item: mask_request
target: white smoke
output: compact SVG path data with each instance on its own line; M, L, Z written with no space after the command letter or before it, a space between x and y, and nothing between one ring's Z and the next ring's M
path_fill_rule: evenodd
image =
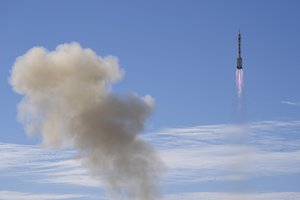
M154 101L150 95L141 98L131 93L119 95L112 92L111 85L122 78L124 73L119 67L117 58L110 56L102 58L90 49L84 49L77 43L58 45L55 51L50 52L41 47L34 47L25 54L17 58L12 69L10 82L15 91L24 96L18 107L19 117L29 134L41 134L44 145L52 147L58 147L68 145L73 145L78 149L84 164L92 175L103 180L107 185L112 198L123 199L153 200L157 198L155 182L159 175L163 165L151 146L137 136L144 130L145 121L152 112L154 105Z
M238 97L240 98L242 96L243 86L243 69L236 69L236 84L238 91Z

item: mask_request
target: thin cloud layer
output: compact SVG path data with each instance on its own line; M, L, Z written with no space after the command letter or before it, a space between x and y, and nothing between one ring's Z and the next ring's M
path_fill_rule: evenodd
M0 199L7 200L5 199L14 200L58 200L73 199L71 200L78 199L83 199L90 198L90 197L86 195L74 194L35 194L22 192L10 191L0 191Z
M283 200L299 198L299 191L290 192L282 191L278 188L266 188L269 193L255 193L254 190L246 192L242 191L235 191L208 193L204 191L207 185L216 184L220 190L226 191L226 187L222 188L221 184L236 186L245 184L253 179L264 180L270 178L276 181L276 177L293 176L297 178L300 174L300 139L298 134L300 130L300 121L262 121L247 125L246 142L241 145L234 142L230 138L237 134L239 129L232 125L223 124L171 129L165 129L154 134L146 134L143 140L148 141L159 149L159 153L168 167L168 173L163 184L182 188L177 192L166 193L163 198L167 200L185 199L189 200L200 199L249 199L253 200L270 199ZM81 189L84 195L88 194L92 191L98 191L97 187L104 187L88 176L86 171L82 168L74 150L64 150L44 149L40 147L28 145L0 144L0 154L10 158L0 163L0 177L5 175L11 178L16 174L20 177L32 177L30 181L33 184L41 184L45 186L61 184L83 188L90 188L88 193ZM188 186L197 186L198 193L187 193L183 190ZM289 183L282 181L286 188ZM23 167L19 167L22 163L26 163ZM241 161L247 161L242 166ZM263 190L263 184L260 189Z
M242 200L240 199L247 200L298 200L300 197L300 193L298 192L282 192L266 193L268 192L262 193L244 194L240 193L236 193L208 192L200 192L196 193L189 193L178 195L170 195L165 199L168 200L214 200L218 199L227 200Z
M170 170L169 178L170 184L193 183L200 183L214 180L221 181L226 181L247 180L257 177L274 176L292 173L300 173L300 139L298 135L300 128L300 121L263 121L249 124L242 128L238 126L224 124L171 129L165 129L158 133L159 137L157 145L161 150L161 154Z
M284 101L281 101L282 104L284 104L292 106L300 106L300 102Z

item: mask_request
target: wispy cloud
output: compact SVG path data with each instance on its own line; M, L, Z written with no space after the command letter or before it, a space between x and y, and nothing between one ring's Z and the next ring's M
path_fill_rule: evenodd
M299 134L300 128L300 121L262 121L239 126L228 124L207 125L192 127L163 129L155 133L150 133L143 135L144 139L149 141L157 147L159 153L168 166L168 171L164 184L169 185L181 185L184 189L185 184L203 184L222 181L233 181L247 180L257 177L283 176L287 174L300 174L300 138ZM103 187L101 180L91 178L83 167L79 157L73 149L63 149L59 150L49 149L45 149L39 146L31 145L23 145L0 143L0 155L2 159L0 163L0 177L11 177L15 176L24 177L25 181L39 184L40 187L59 184L63 184L67 186L75 186L81 188L89 188L93 191L98 190ZM248 197L252 200L269 199L299 199L299 193L279 193L280 191L275 190L270 193L249 194L227 193L181 193L176 196L182 195L182 199L239 199ZM177 200L178 197L168 195L167 200ZM92 199L87 197L83 199ZM3 191L0 195L2 197Z
M256 122L241 126L224 124L199 126L193 127L165 129L149 137L161 150L160 151L169 168L168 182L178 184L196 182L204 182L214 180L224 181L246 179L263 176L273 176L292 173L300 173L300 138L297 133L300 131L300 121L265 121L261 122Z
M292 106L300 106L300 102L284 101L281 101L282 104L286 104Z
M203 200L213 200L217 199L228 200L296 200L300 199L300 192L284 192L262 193L235 193L213 192L195 192L191 193L187 193L173 194L165 195L162 200L196 200L194 199ZM10 200L66 200L70 199L74 200L75 199L79 200L84 199L107 200L107 198L104 198L87 195L75 194L35 194L22 192L10 191L0 191L0 199L3 200L9 199Z
M165 200L196 200L194 199L201 200L213 200L217 199L228 200L296 200L300 199L300 193L298 192L284 192L264 193L250 193L245 194L241 193L231 193L211 192L199 192L197 193L186 193L182 194L170 195L166 196Z
M54 200L73 199L85 199L90 197L88 195L74 194L35 194L22 192L10 191L0 191L0 199L3 200L8 200L6 199L13 200Z
M32 181L40 183L68 184L89 187L101 187L101 182L92 178L88 175L86 170L82 166L80 159L76 156L76 152L74 150L60 149L62 150L52 149L45 149L39 146L31 145L10 144L0 143L0 156L4 159L0 163L0 172L7 172L1 176L31 176L35 178Z

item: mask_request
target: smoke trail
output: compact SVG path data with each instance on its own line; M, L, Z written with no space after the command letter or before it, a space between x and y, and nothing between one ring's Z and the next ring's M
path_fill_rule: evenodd
M24 96L18 107L19 117L21 121L25 126L28 134L41 134L43 142L46 146L56 147L68 145L73 145L78 149L84 164L92 175L98 178L102 178L106 184L113 199L125 199L152 200L156 199L156 189L155 184L163 165L152 147L137 136L143 131L145 121L152 111L154 106L154 101L150 95L141 98L131 93L119 95L112 92L111 85L122 78L123 72L119 67L117 58L110 56L102 58L90 49L84 49L77 43L58 45L55 51L50 52L41 47L34 47L25 54L17 58L12 69L10 82L14 90Z
M237 69L236 72L236 83L238 91L238 97L241 97L242 96L243 84L243 70L241 69Z
M249 128L245 122L245 112L243 102L243 69L236 69L236 82L238 98L237 101L236 125L232 132L228 141L231 147L236 147L228 152L235 156L235 161L231 163L232 176L240 177L240 180L231 184L231 187L238 192L245 192L251 189L250 178L249 173L247 173L251 170L252 158L252 152L250 144L249 132ZM239 200L246 200L246 198L242 198Z

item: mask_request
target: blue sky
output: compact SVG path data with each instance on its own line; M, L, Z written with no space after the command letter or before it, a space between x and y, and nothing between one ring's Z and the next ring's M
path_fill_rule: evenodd
M300 68L300 23L300 2L295 0L285 1L273 0L259 1L216 0L212 1L0 1L0 8L0 89L1 93L0 116L0 154L6 158L0 165L1 175L0 180L0 199L17 199L19 194L23 200L27 194L29 199L64 199L58 194L73 195L68 199L104 199L103 191L96 181L88 177L76 159L72 150L52 150L40 148L40 138L31 138L27 136L22 126L18 123L16 106L22 97L14 93L8 82L11 68L16 58L35 46L42 46L53 51L57 45L74 41L80 43L82 47L92 49L99 55L113 55L118 57L121 66L125 71L125 78L113 86L113 90L121 93L132 91L142 95L150 94L156 100L156 111L148 122L144 139L149 141L156 147L169 167L166 177L162 184L163 195L167 199L191 199L213 199L225 196L230 199L242 199L240 192L245 192L253 199L300 199L300 190L294 185L299 185L300 129L300 95L298 91ZM231 125L236 122L237 98L235 82L235 71L237 51L237 33L240 28L242 35L242 52L244 68L244 80L243 113L247 126L241 131L247 135L246 150L252 159L254 167L250 169L234 170L223 161L231 158L234 168L238 168L235 163L244 162L231 157L243 147L238 147L228 141L234 129ZM64 169L73 169L67 177L60 177L54 172L63 174ZM245 186L246 190L237 190L235 186L241 182ZM186 157L186 166L181 162L179 157ZM82 185L75 183L78 177L82 178ZM18 166L25 162L24 169ZM183 134L192 130L192 134ZM223 164L229 168L222 169ZM28 187L28 182L34 184Z

